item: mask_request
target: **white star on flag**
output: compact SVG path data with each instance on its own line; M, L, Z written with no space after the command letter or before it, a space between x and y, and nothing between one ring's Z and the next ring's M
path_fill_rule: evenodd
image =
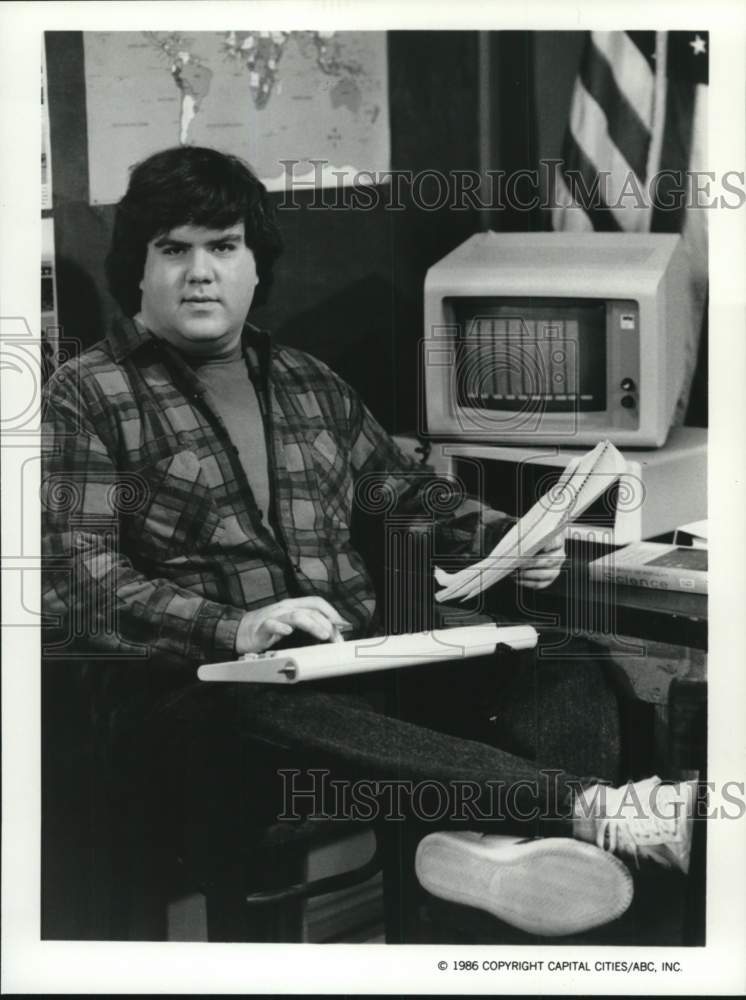
M702 54L706 54L706 41L697 34L694 39L694 40L689 43L693 50L694 55Z

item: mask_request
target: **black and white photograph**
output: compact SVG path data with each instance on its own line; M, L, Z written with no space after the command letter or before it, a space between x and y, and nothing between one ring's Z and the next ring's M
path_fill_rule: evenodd
M468 3L459 15L442 7L255 3L5 5L2 56L3 230L0 350L3 385L3 992L737 993L746 988L744 874L744 350L746 17L735 3L676 11L662 5L524 12Z

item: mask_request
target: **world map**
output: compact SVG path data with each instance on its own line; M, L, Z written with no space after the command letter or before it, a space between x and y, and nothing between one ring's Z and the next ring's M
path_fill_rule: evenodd
M380 174L390 169L386 40L383 32L259 31L216 32L85 32L84 39L90 197L91 204L115 203L125 192L130 168L155 151L175 145L207 145L245 158L270 190L283 190L292 185L328 186L349 183L360 174Z

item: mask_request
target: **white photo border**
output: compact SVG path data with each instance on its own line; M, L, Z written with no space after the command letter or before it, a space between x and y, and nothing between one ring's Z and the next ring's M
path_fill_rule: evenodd
M681 974L440 972L439 960L505 958L546 961L560 956L552 947L456 946L349 946L41 941L39 933L40 725L39 640L34 629L3 627L2 991L9 993L368 993L598 993L703 995L742 992L746 987L746 908L742 888L746 881L744 821L708 823L708 934L705 948L593 949L593 958L680 961ZM451 29L709 29L711 42L709 128L711 169L719 175L746 164L746 9L739 2L666 3L661 0L517 5L429 2L258 2L242 5L220 1L187 3L5 3L0 10L0 190L3 240L0 252L0 336L9 333L8 319L27 318L38 336L40 233L39 175L29 165L39 163L39 61L44 30L202 29L206 26L335 30ZM743 208L710 212L710 438L709 465L711 541L709 729L710 779L744 781L746 677L744 649L744 527L746 456L743 439L746 416L745 228ZM24 531L38 539L38 510L19 494L9 442L3 441L3 543L11 553L18 504L25 503ZM25 388L3 371L4 413L13 413ZM3 569L3 611L16 596L9 561ZM563 947L560 958L567 962L587 958L589 949Z

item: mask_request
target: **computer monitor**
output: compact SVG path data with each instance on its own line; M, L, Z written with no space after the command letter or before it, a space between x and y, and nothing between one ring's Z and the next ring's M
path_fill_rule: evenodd
M684 378L686 346L691 316L688 306L688 272L680 237L670 234L595 233L486 233L476 234L429 269L425 283L425 390L428 434L442 438L500 444L593 445L604 437L623 447L660 447L667 438Z

